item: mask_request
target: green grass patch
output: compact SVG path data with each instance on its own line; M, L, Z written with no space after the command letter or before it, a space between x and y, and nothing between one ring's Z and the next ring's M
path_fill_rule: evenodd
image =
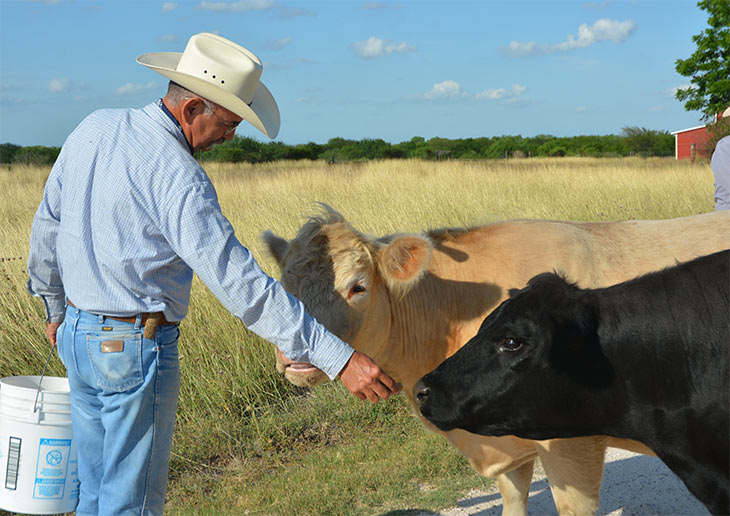
M338 385L331 384L316 388L311 394L299 398L306 412L319 415L306 422L273 415L266 424L282 424L281 435L297 436L284 442L272 440L260 444L257 452L233 458L210 470L175 478L166 507L167 514L240 514L285 515L295 514L350 515L395 514L416 509L433 511L454 505L462 494L472 488L486 488L492 481L476 475L459 452L449 445L443 437L427 430L413 414L406 401L400 396L364 410L365 404L350 402L352 397Z

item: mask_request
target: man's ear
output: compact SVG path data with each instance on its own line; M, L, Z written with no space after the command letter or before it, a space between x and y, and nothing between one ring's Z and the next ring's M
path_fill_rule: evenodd
M189 125L192 124L195 117L204 113L205 109L205 105L203 101L198 97L193 97L183 101L181 108L181 114L184 122Z

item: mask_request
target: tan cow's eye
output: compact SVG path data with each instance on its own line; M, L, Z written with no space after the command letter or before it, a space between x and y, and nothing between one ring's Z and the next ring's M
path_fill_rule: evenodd
M350 289L347 295L348 300L352 299L355 295L362 293L366 291L365 287L359 283L355 283Z

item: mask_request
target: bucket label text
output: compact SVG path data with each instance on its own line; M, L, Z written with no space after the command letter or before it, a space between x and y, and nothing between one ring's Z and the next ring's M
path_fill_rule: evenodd
M38 451L35 483L33 499L63 499L64 493L72 439L57 439L41 438Z

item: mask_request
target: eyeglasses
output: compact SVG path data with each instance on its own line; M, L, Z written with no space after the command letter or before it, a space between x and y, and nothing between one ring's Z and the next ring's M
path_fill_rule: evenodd
M227 135L235 131L238 126L240 122L227 121L223 119L218 115L217 115L216 111L212 111L212 114L218 119L220 123L225 129L225 134Z

